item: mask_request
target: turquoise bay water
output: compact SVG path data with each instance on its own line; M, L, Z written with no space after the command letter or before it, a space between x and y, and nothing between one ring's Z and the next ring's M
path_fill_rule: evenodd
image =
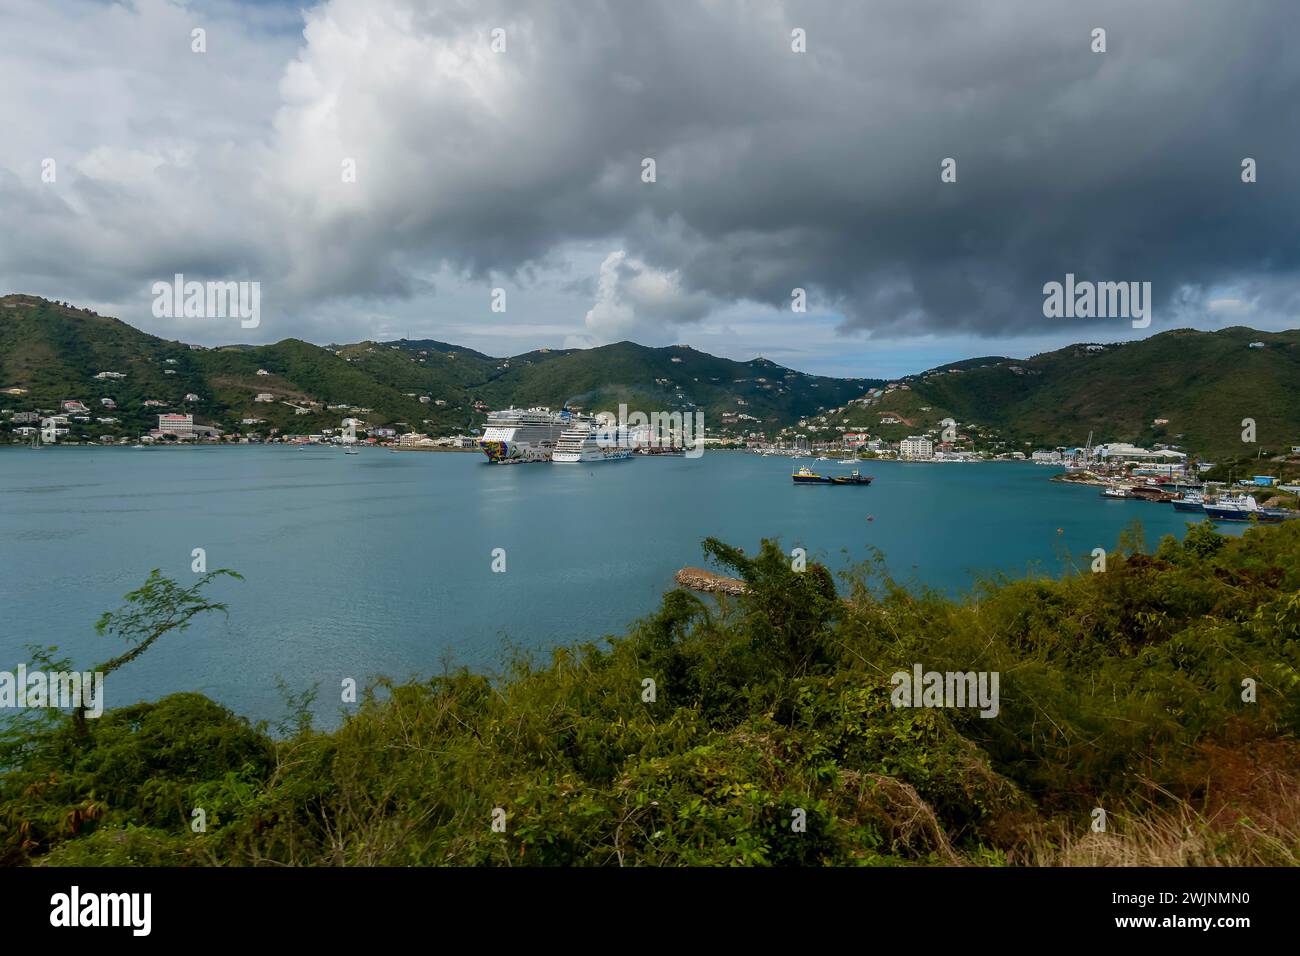
M285 710L274 683L278 675L297 691L319 682L322 717L334 718L342 678L423 676L441 670L444 662L492 667L510 645L538 650L618 634L656 606L680 566L704 564L699 542L711 534L754 554L762 537L777 537L838 569L879 547L897 578L958 593L989 572L1060 574L1067 551L1085 564L1093 547L1113 548L1123 527L1138 517L1150 542L1184 530L1188 517L1163 504L1101 500L1096 489L1051 483L1052 469L1026 464L863 464L877 480L869 487L794 486L790 459L711 451L698 460L664 457L598 464L490 466L477 454L430 453L245 446L214 448L57 448L0 450L0 670L28 660L26 644L55 644L81 668L105 661L125 649L116 639L95 636L92 624L156 568L184 583L193 580L191 551L205 548L208 569L232 568L246 580L218 582L212 593L231 609L170 635L112 678L107 694L109 707L195 689L252 718L276 718ZM506 550L506 573L492 573L492 550ZM846 473L847 466L816 462L825 473Z

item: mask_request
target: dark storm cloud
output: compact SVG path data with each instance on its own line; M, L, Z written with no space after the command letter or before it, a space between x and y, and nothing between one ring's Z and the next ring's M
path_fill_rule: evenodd
M1200 312L1223 288L1261 312L1286 313L1294 304L1297 143L1300 61L1287 50L1300 18L1291 2L916 2L690 2L333 0L309 11L297 56L284 66L281 30L258 56L256 35L242 36L240 65L213 58L199 65L225 78L216 88L186 55L158 72L118 119L119 142L80 144L106 153L99 167L70 176L59 206L34 210L28 240L0 246L26 276L58 257L86 285L138 286L183 269L260 277L273 300L308 314L315 303L428 296L427 276L440 270L485 280L588 282L587 330L635 333L639 320L682 325L739 301L788 308L793 287L808 289L811 310L844 314L844 330L891 336L928 332L1015 336L1062 323L1042 317L1043 285L1072 273L1084 280L1152 282L1157 329ZM173 73L184 80L164 129L151 135L147 119ZM572 249L601 248L602 275L572 275ZM1259 183L1241 183L1240 161L1258 160ZM940 161L957 160L957 183L940 183ZM806 29L808 53L791 52L791 29ZM641 182L642 158L656 159L657 183ZM1106 29L1107 52L1090 51L1094 27ZM355 161L356 182L339 181L343 160ZM496 28L505 29L506 52L489 49ZM154 163L147 177L133 172L132 156ZM176 143L187 116L193 142ZM148 51L132 30L133 56ZM72 104L64 129L78 126Z

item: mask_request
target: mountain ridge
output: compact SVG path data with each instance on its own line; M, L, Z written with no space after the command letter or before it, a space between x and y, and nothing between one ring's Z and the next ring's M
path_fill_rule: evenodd
M230 431L312 432L338 426L344 417L361 417L367 424L435 434L461 433L481 425L489 408L544 405L589 411L618 410L703 412L711 433L835 439L843 431L865 431L891 442L921 431L935 432L946 417L955 420L969 439L1005 450L1082 445L1087 439L1169 445L1203 455L1243 458L1300 445L1300 330L1265 332L1239 326L1213 331L1177 328L1123 344L1077 343L1024 358L985 356L948 363L894 380L825 377L793 370L761 357L743 361L721 358L685 345L654 347L623 341L589 349L539 349L501 358L434 339L370 341L322 346L291 337L269 345L192 346L143 332L118 319L31 295L0 296L0 388L26 389L2 403L12 412L56 408L65 398L85 401L95 418L116 418L102 434L133 436L154 425L158 411L185 412ZM99 415L98 400L111 395L117 412ZM127 378L108 382L93 378L101 371L124 372ZM94 420L81 429L92 441L102 433ZM1253 422L1258 442L1243 442L1246 422Z
M591 349L541 349L501 358L433 339L318 345L291 337L269 345L194 346L143 332L122 321L64 303L27 295L0 296L0 387L26 390L4 398L11 411L57 409L63 400L81 400L91 407L91 418L117 418L114 423L81 423L87 437L136 435L155 424L157 412L191 413L199 423L221 425L225 430L307 432L338 426L343 417L363 417L367 423L437 434L457 433L482 425L487 410L515 405L568 405L588 411L616 410L619 404L646 411L702 411L714 427L774 431L827 406L847 401L883 380L830 378L787 369L760 357L742 363L681 346L655 348L625 341ZM97 400L112 396L117 410L99 415ZM124 372L125 379L96 380L100 372Z

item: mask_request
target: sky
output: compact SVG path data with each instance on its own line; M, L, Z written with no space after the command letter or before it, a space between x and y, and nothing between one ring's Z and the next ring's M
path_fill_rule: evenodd
M816 374L890 378L976 355L1026 356L1077 342L1125 341L1175 328L1297 328L1300 207L1300 59L1289 49L1300 23L1294 0L951 0L327 0L318 4L213 0L4 0L0 15L0 292L28 292L88 307L164 337L203 344L434 338L497 355L631 340L655 346L679 343L740 360L761 356ZM1150 283L1151 322L1045 315L1044 286L1070 275L1089 281ZM245 329L237 317L157 315L155 282L257 282L260 323Z

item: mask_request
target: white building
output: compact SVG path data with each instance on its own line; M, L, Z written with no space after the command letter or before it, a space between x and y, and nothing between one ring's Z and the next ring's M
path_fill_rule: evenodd
M1094 455L1103 459L1125 462L1146 463L1176 463L1186 459L1186 454L1168 449L1150 450L1127 443L1111 443L1095 446L1093 450Z
M933 441L927 436L911 436L901 441L899 451L900 457L909 458L932 458L934 453Z
M178 437L192 437L194 433L193 415L163 414L158 416L158 431L163 434L172 434Z

